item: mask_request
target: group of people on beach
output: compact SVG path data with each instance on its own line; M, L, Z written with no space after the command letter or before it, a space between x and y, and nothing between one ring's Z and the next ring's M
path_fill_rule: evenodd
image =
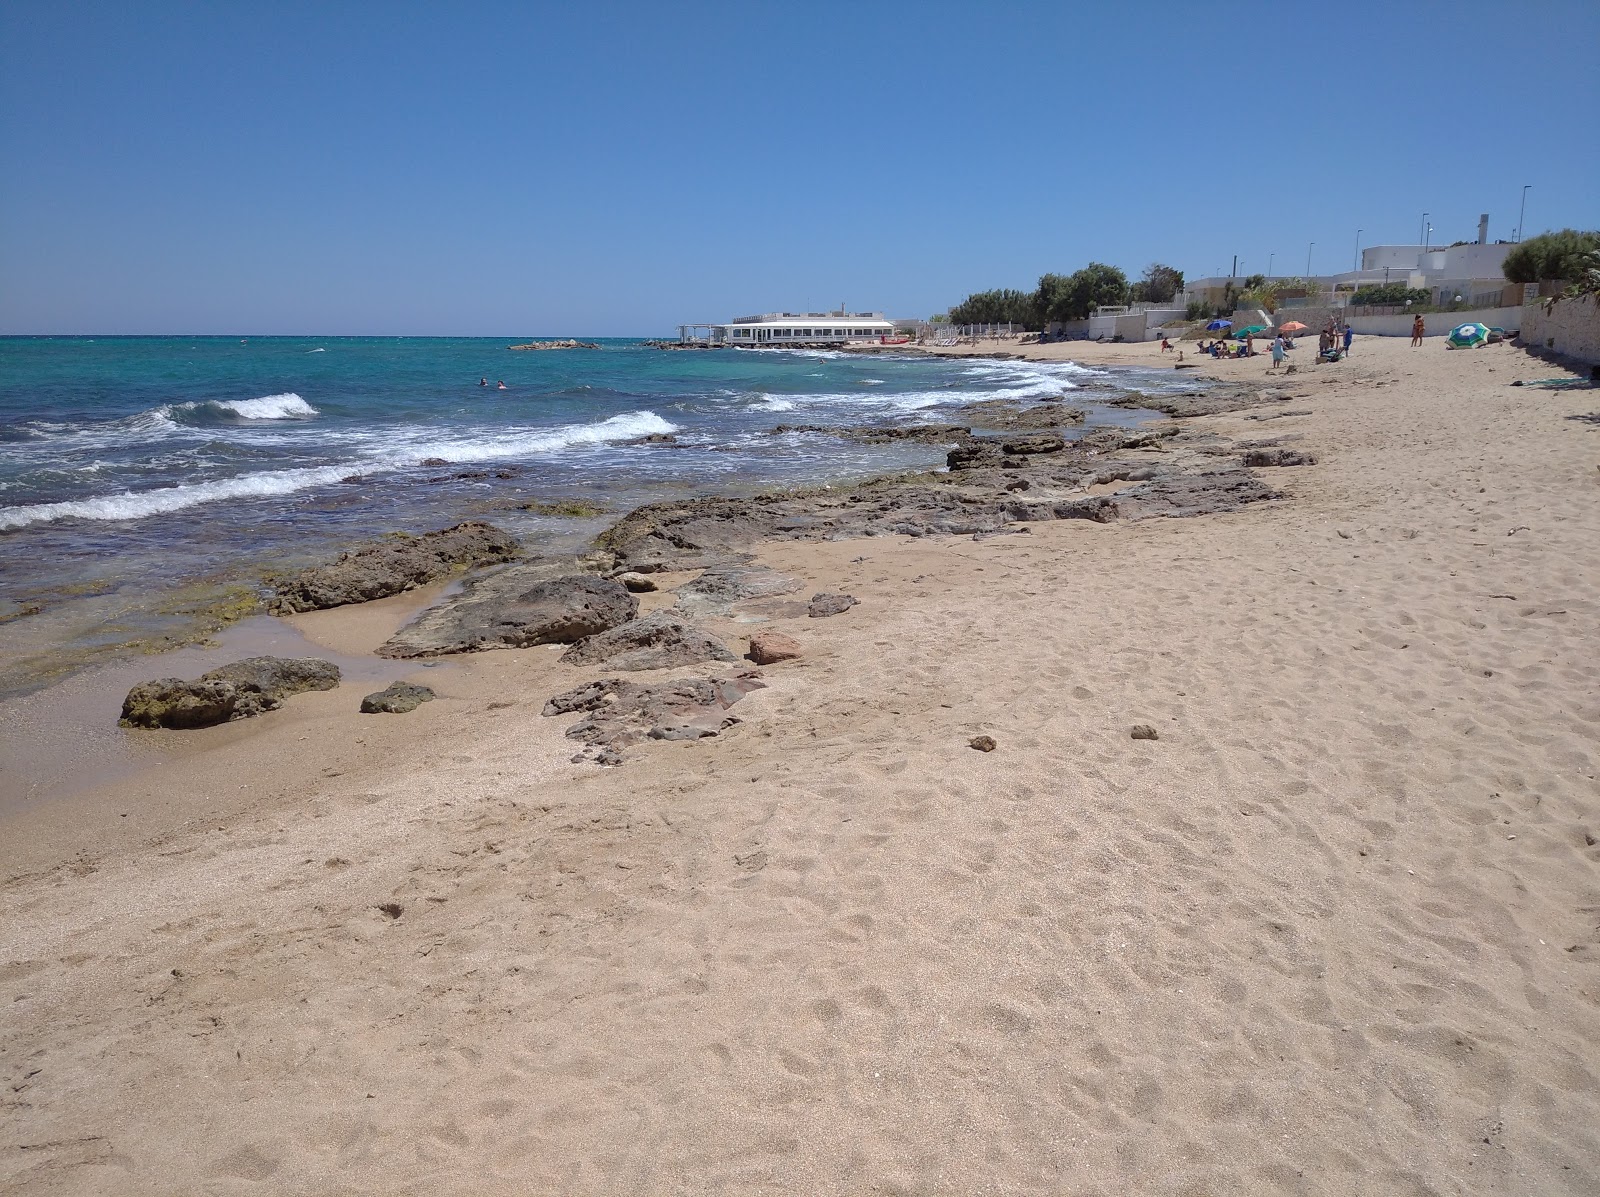
M1350 353L1354 335L1353 331L1347 323L1335 317L1329 317L1319 337L1319 361L1336 361Z

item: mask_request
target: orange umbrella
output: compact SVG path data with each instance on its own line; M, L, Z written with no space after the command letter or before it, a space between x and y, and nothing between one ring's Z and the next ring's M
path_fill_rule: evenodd
M1309 326L1296 321L1292 321L1279 326L1282 331L1291 332L1296 332L1304 330Z

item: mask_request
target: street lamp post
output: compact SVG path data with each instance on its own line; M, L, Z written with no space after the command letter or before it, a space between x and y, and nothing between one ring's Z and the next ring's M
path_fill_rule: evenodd
M1269 268L1267 272L1269 280L1272 276L1273 261L1275 257L1275 254L1269 254Z
M1519 219L1516 239L1519 244L1523 238L1526 198L1526 194L1532 185L1525 185L1522 189L1521 203L1519 211Z
M1426 229L1424 239L1424 254L1428 251L1431 238L1431 221L1426 225Z
M1423 211L1421 222L1419 226L1419 241L1424 237L1423 231L1427 226L1429 213Z
M1360 242L1363 229L1358 229L1356 235L1354 264L1352 268L1358 272L1360 271Z
M1306 276L1308 280L1311 276L1312 251L1316 242L1312 241L1308 246L1308 253L1306 271Z

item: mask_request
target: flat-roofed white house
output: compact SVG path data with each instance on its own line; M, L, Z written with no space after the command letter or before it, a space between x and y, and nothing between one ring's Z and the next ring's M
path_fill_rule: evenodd
M743 347L825 348L869 343L899 336L896 326L881 313L841 313L773 313L737 317L725 324L680 325L680 342Z

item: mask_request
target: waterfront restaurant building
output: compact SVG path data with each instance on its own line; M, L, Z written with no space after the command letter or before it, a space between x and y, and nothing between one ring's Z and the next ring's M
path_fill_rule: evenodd
M775 313L738 317L726 324L680 326L680 341L734 347L805 347L820 348L869 343L897 336L894 324L880 313L840 313Z

